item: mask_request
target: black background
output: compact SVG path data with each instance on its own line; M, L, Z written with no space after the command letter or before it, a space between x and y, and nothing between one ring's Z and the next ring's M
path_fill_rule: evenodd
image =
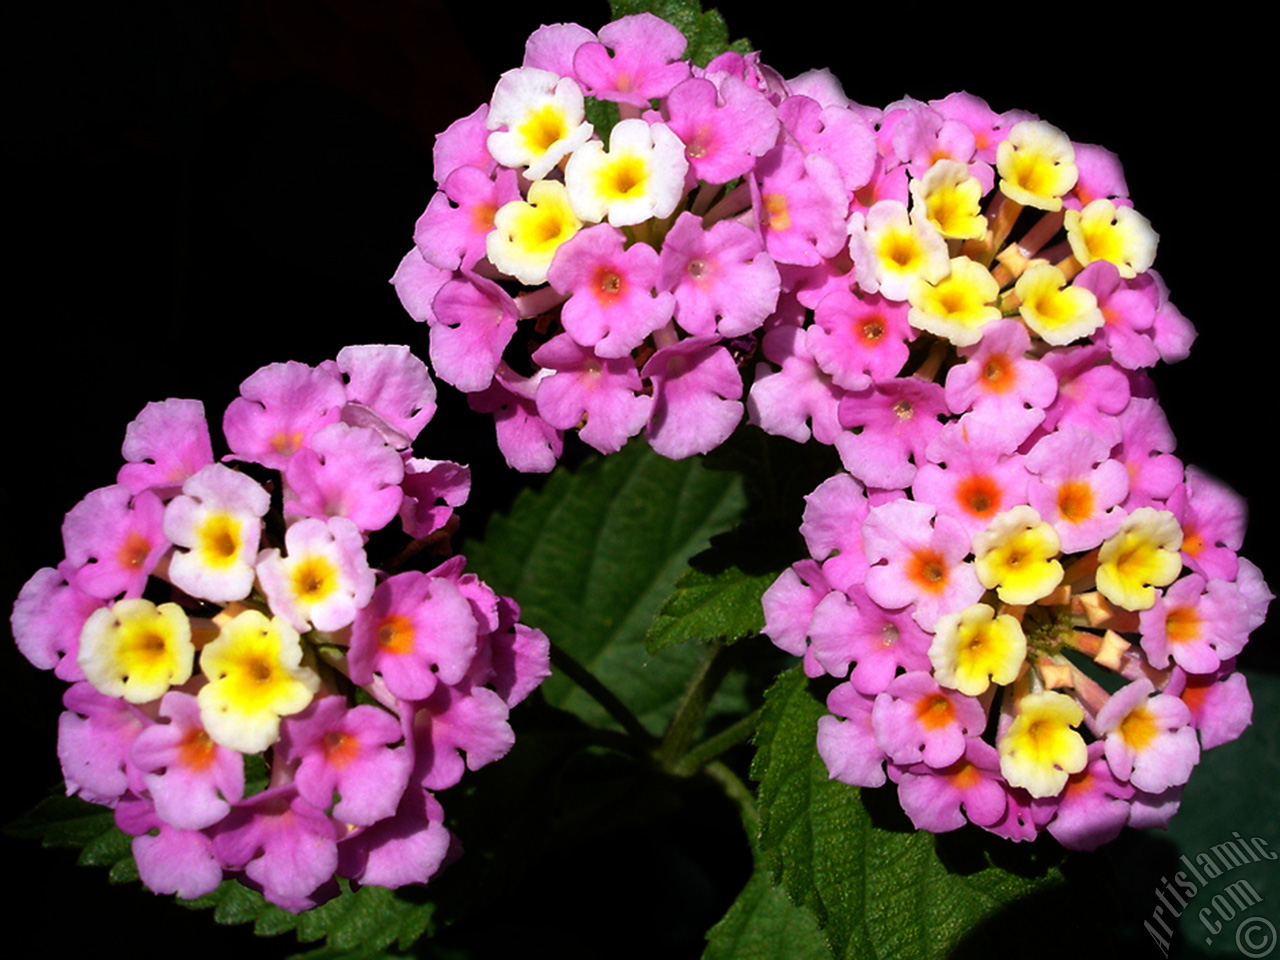
M288 358L318 363L349 342L406 342L425 355L424 331L404 315L387 280L411 242L413 224L434 191L430 151L435 134L488 98L498 74L520 63L525 36L541 23L573 20L595 30L610 18L605 3L501 4L339 0L32 6L10 27L7 126L10 325L4 483L3 594L11 598L35 569L61 560L61 516L90 489L113 482L125 425L149 399L200 397L214 418L259 365ZM748 13L736 3L723 6L732 37L746 36L784 76L829 65L856 101L881 106L906 94L928 100L962 88L987 99L994 109L1031 109L1081 142L1101 143L1121 155L1134 203L1162 236L1156 263L1177 304L1201 332L1190 360L1159 372L1161 394L1184 459L1209 469L1249 498L1254 514L1245 552L1280 584L1272 553L1278 509L1273 505L1275 254L1272 250L1274 89L1252 89L1241 77L1264 56L1256 25L1150 18L1115 10L1069 18L1063 5L930 8L893 4L818 13L819 4L796 2ZM25 889L0 901L13 929L46 931L63 955L113 939L133 956L165 956L175 946L196 957L227 949L276 956L287 950L105 883L100 871L72 869L69 856L5 837L6 860ZM63 685L4 649L5 822L25 810L58 781L54 720ZM479 486L464 516L472 531L524 481L509 477L493 449L491 423L444 395L442 411L417 444L419 455L472 463ZM1275 627L1257 632L1244 661L1257 669L1276 670Z

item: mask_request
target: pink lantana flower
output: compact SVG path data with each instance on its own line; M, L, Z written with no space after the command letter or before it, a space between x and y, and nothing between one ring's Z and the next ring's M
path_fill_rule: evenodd
M485 687L470 687L465 684L457 687L440 685L427 701L417 702L406 719L415 755L413 780L429 790L442 790L457 784L466 770L476 770L504 756L514 743L514 734L508 722L509 707L496 692Z
M805 559L794 564L780 575L761 597L764 616L764 631L779 648L790 654L803 658L806 676L820 676L824 669L815 656L816 648L808 643L815 610L832 591L819 564L812 560Z
M980 532L1001 512L1026 503L1029 477L1023 457L1011 452L1007 439L993 423L961 419L958 423L946 426L926 451L930 461L918 467L912 486L921 500L937 505L939 513L951 516L962 524L971 536Z
M576 51L573 62L574 72L593 97L641 108L647 107L650 99L666 97L675 86L690 75L689 63L680 59L688 43L679 29L647 12L623 17L601 28L598 42L583 43Z
M1244 499L1209 474L1193 466L1186 469L1186 483L1178 487L1169 500L1169 508L1176 516L1183 533L1182 553L1185 563L1194 571L1210 579L1235 580L1238 568L1238 552L1242 545L1247 518L1247 506Z
M349 706L345 697L319 696L304 711L282 721L280 747L282 758L298 764L295 779L300 796L319 810L329 811L340 822L356 826L367 826L394 815L408 782L412 761L408 749L394 746L404 737L397 717L379 707L370 705Z
M486 146L489 130L487 123L490 104L484 103L469 115L458 119L436 137L432 152L433 164L433 176L437 183L443 183L457 168L472 165L489 173L496 165Z
M759 160L752 186L758 185L758 199L753 202L764 235L766 248L776 262L812 267L836 254L846 243L844 219L848 204L838 169L828 158L815 154L805 154L796 147L784 144L772 149Z
M555 373L539 381L536 398L539 415L552 427L566 431L586 420L579 432L582 440L605 454L615 452L643 428L648 419L652 398L639 395L642 386L638 372L629 358L616 359L600 358L578 344L566 333L547 342L534 353L534 360Z
M1155 320L1157 297L1153 280L1143 277L1123 280L1115 265L1105 260L1097 260L1087 266L1075 280L1074 285L1092 291L1106 321L1096 334L1097 339L1107 344L1116 363L1127 369L1136 369L1154 366L1161 357L1149 332Z
M85 679L78 662L79 638L84 624L94 611L106 605L107 601L80 590L70 582L64 563L60 568L41 568L24 584L14 605L10 621L14 640L20 652L38 669L51 670L63 681L73 682Z
M283 470L292 454L302 446L316 430L339 419L346 396L342 383L329 373L297 362L270 364L254 373L240 385L240 395L227 407L222 427L235 458L257 462L272 469Z
M378 673L392 695L403 700L424 700L441 684L458 684L466 676L478 646L477 624L469 602L451 581L410 570L386 579L376 588L368 605L361 609L355 619L348 658L353 681L366 686Z
M430 344L430 359L437 375L465 392L481 391L491 382L504 350L516 330L518 311L512 298L492 280L469 274L442 284L432 303L434 319Z
M133 837L131 848L141 882L156 894L174 894L183 899L196 899L215 891L224 878L222 867L213 852L212 840L202 831L176 829L162 822L146 826L143 832ZM152 835L148 830L157 830Z
M999 759L995 748L975 737L966 740L963 755L949 766L936 770L925 764L894 768L900 802L915 828L937 833L948 832L970 822L983 826L992 826L1005 815L1008 796L999 776Z
M881 381L864 390L849 393L841 401L839 409L840 423L848 430L835 440L846 469L869 486L887 489L902 489L910 484L918 467L927 461L926 450L943 426L940 418L946 411L942 386L915 378L898 378Z
M363 531L379 530L398 514L403 495L401 485L405 473L403 459L376 430L366 427L352 427L345 423L335 423L317 431L291 459L285 473L287 488L284 506L286 515L319 518L344 516Z
M296 785L287 784L260 793L237 807L213 829L213 851L224 867L244 870L246 876L258 886L268 901L296 913L313 907L335 896L339 891L333 877L338 864L338 841L343 833L343 826L299 796Z
M947 405L955 414L971 410L982 413L990 411L992 420L1008 422L1011 418L1035 411L1028 419L1027 433L1044 418L1043 411L1053 400L1057 392L1057 378L1051 369L1028 357L1031 345L1030 336L1025 326L1015 320L1004 320L988 325L979 344L959 349L959 354L968 361L952 367L945 380Z
M411 784L406 790L395 816L366 827L339 845L339 874L357 883L396 889L409 884L424 884L462 851L458 842L444 825L444 809L431 793Z
M776 110L765 96L736 77L727 76L717 85L705 78L692 78L681 83L672 90L666 102L669 125L684 144L689 165L697 178L708 183L723 184L749 173L757 159L777 143L779 124Z
M924 763L935 769L948 767L964 755L968 740L979 736L986 724L986 712L975 699L941 686L926 671L900 675L876 698L873 713L877 742L893 763L900 764Z
M1214 674L1224 661L1231 660L1243 649L1251 629L1248 619L1248 605L1239 586L1235 583L1221 580L1208 581L1194 573L1177 580L1158 596L1153 607L1140 614L1143 647L1153 665L1163 668L1169 665L1171 659L1191 674Z
M926 672L931 668L928 654L931 638L906 610L897 611L887 610L871 601L863 587L852 587L847 595L840 591L832 591L814 608L809 629L812 641L812 656L832 676L848 676L851 684L860 693L871 696L884 692L899 672Z
M878 744L872 722L872 715L875 699L860 694L851 684L847 683L836 687L827 698L828 713L818 720L817 748L833 779L853 786L878 787L886 782L885 762L887 754Z
M523 66L547 70L562 76L573 76L573 59L576 52L583 44L594 42L598 39L592 31L576 23L558 23L539 27L526 39Z
M830 579L835 588L846 591L863 581L869 565L863 548L863 524L870 508L865 489L850 475L841 473L825 481L805 497L805 507L800 531L812 556L822 561L824 575Z
M713 337L693 337L658 350L647 362L640 374L653 384L654 392L650 418L646 431L653 449L664 456L675 459L708 452L727 439L741 421L743 413L741 376L727 349Z
M625 237L621 230L604 223L581 231L561 246L548 272L547 279L552 287L569 298L563 307L561 316L565 329L580 346L591 347L596 355L603 358L625 357L647 337L671 319L676 302L671 292L656 292L659 276L659 256L653 248L641 242L625 248Z
M751 422L760 426L768 433L788 437L803 444L811 435L820 443L831 444L842 434L838 414L840 400L845 394L819 366L805 345L804 330L796 326L784 325L770 330L763 339L763 351L766 358L782 368L776 371L765 364L758 364L747 404Z
M201 830L225 818L232 804L241 800L245 787L243 754L214 742L200 721L200 709L195 696L173 689L160 702L159 713L170 722L150 726L139 734L131 747L131 757L144 774L144 781L161 821L179 830Z
M686 210L680 214L664 241L660 258L660 288L673 291L675 298L675 319L682 329L696 336L707 336L716 333L725 337L741 336L757 328L777 305L781 282L777 268L764 249L759 233L735 221L723 220L704 231L698 217Z
M116 480L135 493L152 488L162 497L170 495L190 476L213 461L211 441L202 403L197 400L170 399L165 401L149 403L127 427L122 452L127 463L121 467Z
M95 597L109 599L123 594L130 597L140 596L148 577L170 545L163 535L163 504L153 491L145 490L135 495L121 484L94 490L67 513L62 528L63 543L66 551L67 575L78 588Z
M864 390L874 382L894 377L901 371L908 358L908 342L914 335L908 322L906 305L888 301L877 295L858 297L846 289L838 289L824 297L818 304L814 316L815 323L806 330L806 343L818 366L831 377L835 384L847 390Z
M1038 441L1025 458L1027 469L1039 479L1030 486L1029 501L1044 520L1053 524L1059 535L1062 550L1067 553L1082 552L1096 547L1118 530L1126 515L1118 508L1128 494L1129 475L1125 465L1108 457L1113 443L1079 427L1066 426Z
M1140 790L1154 794L1186 783L1200 756L1200 746L1191 723L1191 712L1183 701L1169 694L1155 693L1151 682L1144 678L1131 683L1112 696L1098 714L1096 723L1099 735L1105 738L1105 755L1111 770Z
M1133 397L1119 418L1122 435L1121 440L1112 453L1113 458L1124 464L1129 474L1129 491L1122 507L1129 512L1142 506L1154 506L1167 502L1183 481L1184 465L1173 453L1176 441L1165 416L1158 403L1153 399Z
M563 431L548 424L539 414L535 398L539 381L554 373L550 370L541 371L532 377L521 377L504 364L500 364L489 387L468 397L468 402L473 410L494 415L498 446L509 466L521 472L546 473L553 469L563 449Z
M132 759L131 748L136 738L155 722L136 706L120 698L104 695L87 682L79 682L68 688L63 696L64 711L58 722L57 752L68 796L77 795L90 802L114 808L128 790L139 794L145 789L142 771Z
M471 472L469 468L450 461L409 458L404 462L404 479L401 485L403 493L399 513L405 533L416 539L426 537L446 527L457 508L467 501L471 488Z
M499 170L494 178L475 166L463 166L451 173L415 225L414 241L423 258L434 266L448 270L471 269L486 255L486 235L493 229L495 212L505 204L520 199L516 171L508 169Z
M984 590L966 557L971 551L970 536L958 522L945 515L937 516L932 505L899 498L871 508L864 530L865 550L871 565L866 578L867 592L875 602L888 609L900 609L912 604L912 616L925 630L931 630L939 617L945 613L962 610L980 600Z
M369 426L377 429L388 443L397 449L407 449L433 416L436 409L436 388L424 362L410 352L406 345L347 345L337 355L334 365L346 384L347 400L342 409L342 420L353 426Z
M1084 769L1068 777L1066 786L1047 829L1066 849L1091 850L1116 838L1129 821L1132 799L1137 792L1132 785L1116 777L1103 754L1105 746L1101 740L1088 744L1088 763Z
M1179 668L1173 671L1171 679L1164 692L1179 697L1191 711L1192 723L1198 731L1203 749L1209 749L1235 740L1251 725L1253 703L1245 675L1234 670L1235 660L1228 660L1213 674L1191 674Z
M794 95L783 100L778 109L779 117L787 131L806 152L823 156L837 165L845 191L852 194L867 184L874 173L876 157L875 135L868 120L848 104L830 103L824 104L806 95Z

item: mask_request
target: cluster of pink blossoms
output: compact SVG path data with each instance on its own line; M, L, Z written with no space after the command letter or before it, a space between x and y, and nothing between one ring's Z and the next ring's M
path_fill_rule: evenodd
M1235 660L1273 599L1257 567L1238 555L1245 531L1246 507L1237 494L1173 456L1174 439L1146 374L1107 362L1107 345L1054 346L1023 316L994 319L936 369L927 360L914 377L874 383L868 395L839 402L844 431L834 438L849 471L823 482L808 498L801 530L811 555L785 572L765 594L766 631L778 646L803 658L806 673L839 678L818 731L818 749L835 779L862 787L895 782L902 806L917 828L943 833L970 822L1012 840L1032 839L1043 828L1069 848L1091 849L1115 837L1124 826L1163 826L1173 814L1202 750L1233 740L1250 723L1252 703Z
M1273 599L1257 568L1240 556L1246 509L1236 494L1173 456L1175 441L1144 368L1186 356L1194 334L1152 269L1157 235L1130 204L1119 161L1104 148L1074 143L1057 128L1025 114L996 115L973 97L959 93L932 103L904 101L875 114L876 172L850 199L847 260L834 260L821 286L797 290L788 318L770 320L749 404L753 420L772 433L835 445L846 470L810 494L802 528L811 556L784 573L765 595L766 631L779 646L803 658L807 674L837 677L817 745L834 778L863 787L895 782L904 809L916 827L941 833L971 822L1011 840L1031 839L1043 828L1069 848L1094 848L1124 828L1167 824L1202 750L1232 740L1250 723L1251 701L1234 661Z
M469 394L473 408L495 415L499 444L511 465L526 472L551 470L569 428L602 453L614 452L642 430L655 450L674 459L708 451L722 442L743 419L743 369L750 356L761 356L745 406L752 421L771 433L836 445L850 465L871 439L853 439L910 384L897 379L916 351L936 342L970 348L1001 317L1020 316L1041 345L1090 341L1127 370L1186 355L1193 333L1150 268L1157 236L1131 204L1115 155L1099 147L1072 143L1062 132L1022 111L999 114L962 92L930 104L906 99L882 111L853 104L826 70L784 80L753 55L722 54L702 69L681 58L686 41L676 28L647 13L623 18L594 33L574 23L542 27L528 39L524 64L502 76L490 101L440 135L433 155L438 190L416 225L415 244L392 279L408 312L430 327L430 356L438 376ZM605 132L585 119L590 101L616 105L620 120ZM1044 214L1012 244L1005 243L1026 208Z
M1030 839L1044 828L1070 848L1095 848L1128 826L1161 826L1171 817L1202 750L1234 739L1250 722L1251 700L1233 662L1273 599L1257 568L1238 556L1245 529L1245 505L1229 489L1174 457L1174 439L1144 368L1187 355L1194 333L1151 268L1158 237L1131 204L1117 158L1026 114L996 115L973 97L959 93L932 103L905 101L866 116L875 125L875 174L850 197L847 258L832 260L821 285L791 291L796 303L768 322L749 406L753 420L772 433L835 445L847 472L825 482L809 496L802 531L812 556L784 573L765 595L766 631L780 647L804 658L806 673L839 678L818 733L818 748L835 778L861 787L895 782L903 808L917 827L940 833L971 822L1009 839Z
M1165 823L1202 749L1234 738L1249 721L1250 697L1233 661L1271 600L1257 568L1240 557L1245 508L1229 490L1182 464L1145 368L1186 357L1195 334L1152 269L1158 236L1132 203L1118 158L1022 111L999 113L968 93L874 109L851 102L826 70L784 80L753 55L723 54L701 69L682 59L685 38L663 20L639 14L592 32L571 23L540 28L528 40L524 65L502 76L491 101L437 138L434 196L393 281L410 315L427 323L436 371L496 418L499 446L517 469L551 470L568 428L605 454L642 432L657 452L677 458L714 449L747 416L768 433L835 446L846 471L811 494L803 530L813 557L787 571L765 597L768 634L816 674L847 680L832 695L818 743L835 777L862 786L893 779L916 826L938 831L969 821L1018 840L1046 828L1068 846L1093 847L1130 825ZM590 100L617 103L620 122L601 132L585 119Z
M64 518L65 561L37 572L23 588L12 613L13 637L29 661L69 682L57 743L68 792L113 809L117 824L130 835L142 881L153 890L192 898L208 893L232 875L291 912L309 908L338 893L336 878L393 888L427 881L458 850L434 793L456 784L464 772L504 756L513 743L507 712L549 675L549 646L543 634L520 623L517 604L494 593L455 556L427 571L376 571L365 552L369 536L397 521L416 546L444 546L471 485L466 467L412 457L410 445L435 411L435 388L424 364L402 346L356 346L317 368L294 362L269 365L245 380L222 420L230 455L216 461L202 403L175 399L149 404L127 428L117 483L91 492ZM267 785L246 784L246 756L265 758Z
M833 255L845 243L843 191L866 178L857 151L843 150L846 132L800 110L785 111L782 82L753 58L726 52L702 70L682 58L687 43L678 29L648 13L615 20L596 34L574 23L542 27L528 39L524 65L501 76L491 101L438 136L434 157L438 191L416 225L415 244L392 280L412 317L429 325L431 362L438 376L469 394L473 408L495 415L499 445L512 466L525 471L550 471L560 454L564 430L577 428L584 442L611 454L643 430L656 451L676 459L719 446L743 418L743 385L734 341L753 334L777 308L783 272ZM619 122L599 132L586 118L589 101L616 105ZM766 214L770 194L792 199L791 213Z

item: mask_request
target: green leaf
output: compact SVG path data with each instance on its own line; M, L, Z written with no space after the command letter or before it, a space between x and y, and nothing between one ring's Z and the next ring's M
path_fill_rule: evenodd
M684 55L703 68L717 55L731 49L741 53L750 52L750 43L744 39L730 43L727 25L718 10L712 9L704 13L698 0L610 0L614 19L648 11L678 27L690 43Z
M708 943L701 960L831 960L831 953L812 913L806 908L793 904L782 890L772 884L767 871L758 869L726 914L708 933Z
M369 960L391 956L384 951L393 944L404 950L429 929L433 904L410 901L385 888L366 886L354 892L341 880L342 894L316 909L297 916L266 902L262 895L233 880L226 880L215 890L202 898L186 901L174 898L174 902L190 909L212 909L215 922L226 925L253 924L255 934L268 937L294 931L301 942L327 940L323 955L338 960ZM116 827L112 812L74 797L56 796L41 802L30 813L6 827L7 834L41 841L44 846L80 848L80 865L107 867L113 883L135 882L139 875L130 851L131 838Z
M517 498L509 515L492 517L482 539L462 546L470 568L498 592L514 597L521 607L522 621L541 629L618 696L654 735L661 732L703 651L695 646L675 647L652 659L645 657L644 640L649 625L692 557L741 513L744 503L740 480L732 474L709 471L695 458L672 462L652 452L643 442L634 442L619 453L583 464L576 472L556 471L539 491L526 491ZM597 725L610 723L602 708L562 675L556 675L541 687L547 701Z
M1246 677L1253 704L1253 723L1237 740L1206 750L1183 791L1180 809L1160 838L1177 846L1177 853L1164 854L1144 874L1133 878L1145 894L1142 905L1147 920L1157 904L1155 891L1166 887L1156 879L1183 868L1178 856L1186 856L1190 862L1235 837L1265 839L1273 851L1280 843L1280 807L1273 800L1280 783L1280 677L1263 673L1251 673ZM1217 936L1210 937L1199 914L1217 894L1229 897L1228 886L1245 880L1265 903L1280 901L1280 875L1274 861L1264 859L1235 867L1219 878L1209 878L1174 925L1184 943L1210 956L1241 956L1235 941L1235 925L1227 924ZM1212 922L1223 920L1210 909Z
M177 902L192 909L212 909L215 921L226 925L251 924L258 936L275 936L293 931L301 943L326 940L323 956L353 960L384 956L384 949L394 944L401 951L430 930L433 904L410 901L385 888L368 886L353 891L341 880L342 894L315 909L295 915L266 902L262 895L230 879L207 896L194 900Z
M1005 908L1030 896L1052 896L1061 883L1061 851L1051 844L1015 845L972 829L938 837L913 830L899 811L893 789L864 792L832 780L815 747L816 723L826 710L812 692L799 666L782 675L767 695L756 742L758 751L751 773L759 782L762 861L793 902L811 910L824 930L834 958L907 958L913 960L948 957L962 945L969 950L985 949L978 940L996 942L1006 933L991 920L1006 917Z
M729 643L760 632L764 625L761 597L786 566L786 562L773 562L759 547L760 539L742 530L713 538L711 547L690 559L690 569L681 575L648 631L645 640L647 652L654 654L669 646L694 640L722 639Z
M83 849L108 832L115 830L113 813L108 809L88 803L77 798L59 795L49 797L42 801L26 815L5 827L5 832L16 837L38 840L46 847L64 847Z

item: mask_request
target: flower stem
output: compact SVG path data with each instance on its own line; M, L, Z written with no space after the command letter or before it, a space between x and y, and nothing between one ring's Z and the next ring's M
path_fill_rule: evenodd
M562 672L600 705L641 747L648 747L656 740L628 707L581 663L561 647L552 642L550 646L550 658L553 666Z
M742 822L754 854L760 831L760 818L755 796L747 786L726 764L717 760L709 763L703 768L703 772L721 786L725 794L738 808Z
M677 761L675 772L682 775L692 775L706 768L714 759L727 750L752 736L758 727L761 711L758 709L746 715L728 727L691 748Z
M686 753L704 717L709 701L728 671L728 658L722 655L725 649L724 641L716 639L709 644L705 655L688 682L662 740L654 752L654 757L662 769L671 773L677 773L681 770Z

